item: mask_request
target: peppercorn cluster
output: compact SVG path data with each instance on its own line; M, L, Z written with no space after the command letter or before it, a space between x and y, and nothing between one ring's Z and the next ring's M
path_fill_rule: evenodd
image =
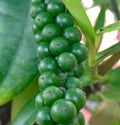
M84 125L84 119L83 114L79 110L84 107L85 103L86 97L84 93L81 88L82 85L79 79L83 74L85 70L84 66L84 62L87 57L87 49L84 44L80 42L82 35L79 29L75 27L75 23L74 19L65 6L61 0L31 0L30 14L34 21L33 30L34 36L34 40L37 45L37 53L39 60L38 68L39 70L39 76L38 83L40 92L37 95L35 99L35 104L39 109L36 115L36 122L40 125Z

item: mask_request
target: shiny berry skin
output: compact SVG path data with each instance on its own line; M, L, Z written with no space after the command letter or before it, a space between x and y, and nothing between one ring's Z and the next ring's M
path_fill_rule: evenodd
M35 35L38 31L40 29L34 24L32 28Z
M35 33L34 37L34 41L38 44L41 42L45 42L44 38L41 33L41 31L37 31L39 32Z
M80 77L85 73L85 67L83 63L79 63L81 64L77 64L73 70L73 74L74 76L79 78Z
M55 59L51 57L45 57L47 58L43 58L38 65L39 73L41 74L46 71L51 71L57 74L58 74L58 65L56 61L57 60L53 60Z
M63 3L58 1L50 1L49 3L48 1L47 10L47 11L53 14L54 16L59 14L60 13L61 13L65 11L65 7Z
M52 39L61 35L61 31L59 26L56 24L49 24L45 26L42 31L42 36L44 37L45 41L50 42Z
M83 113L79 111L77 115L72 124L73 125L85 125L85 119L83 114L81 114Z
M73 88L81 88L82 85L79 79L73 76L68 76L66 79L65 84L64 84L66 89Z
M36 26L40 28L41 29L46 25L50 23L53 23L54 21L53 16L48 12L40 12L40 14L39 12L35 18L35 22Z
M31 2L32 4L37 3L42 3L46 1L44 0L31 0Z
M80 63L84 61L85 59L86 61L88 51L84 44L80 43L76 43L72 45L70 50L76 57L78 62Z
M47 42L40 42L38 45L37 51L38 57L42 58L45 57L51 56L51 53L49 51L49 43Z
M50 113L50 107L46 106L42 106L44 107L41 107L38 111L36 118L37 123L40 125L55 125L55 123L52 119Z
M77 63L77 59L76 58L72 53L68 52L63 52L65 53L60 54L58 57L57 61L59 66L63 71L68 72L72 71L76 65Z
M44 72L44 73L40 75L38 82L38 83L40 90L44 90L46 87L51 86L60 86L60 80L58 76L54 73L51 71L48 71Z
M83 108L84 104L85 106L86 99L85 95L81 89L77 88L71 88L67 89L67 90L65 94L65 99L66 99L73 102L78 110L81 110L79 109Z
M42 98L42 93L41 92L37 94L35 98L35 106L40 108L44 105L43 96Z
M50 106L57 100L62 98L63 94L62 90L59 88L55 86L50 86L46 88L45 87L45 91L44 89L42 96L43 94L43 99L45 104L49 106Z
M35 3L31 5L30 10L30 14L32 18L35 18L38 13L46 10L46 6L42 3Z
M50 114L51 112L51 118L52 116L53 120L59 124L65 125L69 125L74 119L77 113L76 107L75 106L72 102L65 99L61 99L57 100L55 103L54 102L51 108Z
M49 47L49 49L52 54L52 55L57 56L64 52L68 51L70 47L68 42L65 38L61 37L56 37L50 42Z
M81 33L77 28L73 27L68 27L64 29L63 32L63 36L68 40L70 44L72 44L80 42L82 35Z
M57 15L56 19L56 23L62 28L66 28L67 27L75 25L74 24L74 20L72 16L68 13L59 13L61 14Z

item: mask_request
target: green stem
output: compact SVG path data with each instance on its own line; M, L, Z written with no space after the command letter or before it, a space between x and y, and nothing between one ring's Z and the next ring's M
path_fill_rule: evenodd
M104 100L107 98L100 92L96 92L95 94L99 99Z
M95 80L98 80L102 82L104 81L104 78L98 74L98 67L97 69L98 65L96 63L95 65L96 57L96 50L94 45L93 47L90 43L88 46L88 62L90 69L91 73L91 77ZM89 43L89 42L88 41L88 43Z
M119 42L114 45L108 48L97 54L97 58L95 63L98 64L105 59L105 58L118 52L120 52L120 42Z
M98 64L104 60L104 59L110 55L120 52L120 42L118 42L118 43L108 48L97 54L96 53L94 47L93 49L91 48L89 52L89 57L88 55L90 62L91 74L92 78L98 80L102 82L104 82L104 77L103 77L98 74L98 70L101 75L102 75L106 73L107 71L111 69L111 63L113 67L113 61L115 64L116 60L114 59L115 57L110 60L108 60L100 66L98 68ZM118 60L118 56L120 59L120 55L118 55L117 58ZM95 60L95 56L97 56L97 57Z
M103 35L99 34L101 35L96 35L95 39L95 43L96 53L99 49L102 41Z
M91 70L91 77L96 80L101 80L102 79L101 76L98 75L98 71L97 66L95 63L96 59L96 53L98 50L101 43L102 35L95 35L95 45L91 45L90 43L92 43L88 41L87 44L88 42L88 51L89 49L88 56L89 66ZM105 16L105 10L106 10L105 6L101 6L101 10L97 19L96 24L94 30L95 28L95 31L101 27L102 25L103 27Z

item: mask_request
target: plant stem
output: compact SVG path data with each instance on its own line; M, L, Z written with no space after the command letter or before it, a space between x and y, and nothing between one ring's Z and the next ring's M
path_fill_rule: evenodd
M96 51L95 46L92 45L91 42L87 41L88 45L87 43L88 51L88 64L91 70L91 74L94 75L92 74L96 74L96 66L94 64L96 55Z
M101 34L99 35L96 34L95 40L95 44L96 52L99 50L102 40L103 36Z
M104 100L107 98L100 92L96 92L95 94L99 99Z
M104 78L98 74L98 67L97 69L98 65L96 63L95 65L96 57L96 51L95 46L94 46L90 44L88 46L88 64L90 68L91 74L91 78L95 79L93 80L98 80L102 82L104 81ZM88 41L88 43L89 43L89 42Z

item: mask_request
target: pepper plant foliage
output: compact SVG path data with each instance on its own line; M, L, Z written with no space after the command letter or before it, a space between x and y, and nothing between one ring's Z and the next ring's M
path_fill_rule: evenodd
M38 60L36 52L36 44L34 43L33 36L32 28L33 22L32 18L30 16L29 12L31 4L30 0L20 0L20 2L17 0L1 0L0 3L1 7L0 8L0 105L3 105L12 100L13 104L12 109L12 115L13 119L12 125L28 125L32 124L35 120L35 115L37 111L36 107L35 107L33 102L35 94L38 92L38 85L37 81L38 77L38 70L37 63L38 65ZM120 72L120 66L113 70L112 69L115 63L119 60L120 56L120 44L119 42L115 44L111 47L104 50L100 52L98 51L102 41L102 37L104 33L120 29L120 21L116 21L115 23L108 26L104 27L105 15L106 9L111 9L114 13L118 20L120 19L118 16L118 12L114 6L115 4L111 4L111 1L101 2L99 0L95 0L95 5L98 4L101 6L101 10L98 16L97 21L95 26L92 26L90 21L82 4L79 0L63 0L63 2L71 14L74 18L77 27L81 29L86 38L85 44L88 49L88 58L85 63L86 69L85 73L80 79L83 89L94 87L95 84L99 84L100 86L99 90L94 91L94 97L95 99L96 97L98 102L102 102L110 98L116 105L120 102L119 96L120 92L120 82L119 84L120 78L119 76ZM115 117L113 123L108 125L113 125L119 121L120 119ZM91 122L95 123L96 117L93 117ZM104 91L101 90L102 86L106 87ZM89 98L93 93L91 92L88 97ZM109 2L110 6L106 6ZM119 105L117 108L120 109ZM106 113L106 118L108 115ZM86 90L87 96L88 94ZM104 123L101 124L104 125Z

